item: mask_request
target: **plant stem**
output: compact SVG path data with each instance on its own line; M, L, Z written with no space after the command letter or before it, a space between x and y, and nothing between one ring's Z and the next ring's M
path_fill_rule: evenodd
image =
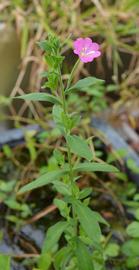
M63 107L64 113L67 114L66 103L65 95L64 86L62 78L61 70L59 68L60 85L61 89L61 94Z
M70 170L70 174L71 188L73 184L73 173L72 162L71 157L72 159L70 148L67 142L68 155L68 159ZM74 73L77 68L80 61L80 59L78 59L74 65L73 67L67 83L66 89L65 90L66 90L70 87L74 74ZM63 105L65 102L65 95L64 87L62 87L62 93L63 101ZM72 195L74 199L74 194L73 189L72 187ZM75 216L74 211L72 208L73 214L74 220L75 218ZM65 112L66 113L67 113L66 109Z
M73 199L75 198L73 184L74 184L73 173L72 159L72 155L70 149L70 147L66 139L67 151L68 156L69 170L70 168L69 174L71 186L71 190ZM67 110L65 94L64 85L62 80L61 71L59 72L60 76L60 80L61 94L63 108L64 112L67 116L68 113ZM79 59L75 64L71 72L71 74L68 81L66 89L68 89L72 81L74 72L78 65L79 61ZM77 226L78 224L75 212L73 206L72 207L72 214L74 222L75 235L77 236ZM69 133L68 129L67 131L66 129L66 135L70 134Z
M80 59L78 59L73 67L72 71L71 72L70 76L68 80L66 90L69 88L73 78L74 73L80 61Z
M61 74L61 70L59 73L60 73L60 83L61 91L62 101L64 113L67 115L68 112L67 111L66 103L65 92L63 83ZM70 170L70 180L72 184L73 179L72 164L71 157L71 153L70 148L67 142L66 141L67 145L68 159Z

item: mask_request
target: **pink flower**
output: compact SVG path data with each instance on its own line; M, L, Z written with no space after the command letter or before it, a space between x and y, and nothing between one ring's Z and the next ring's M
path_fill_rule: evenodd
M100 53L99 49L100 48L99 44L92 42L93 41L89 38L78 38L74 43L74 53L78 55L81 61L85 63L90 62L92 62L94 59L95 58L99 57L101 55L101 51Z

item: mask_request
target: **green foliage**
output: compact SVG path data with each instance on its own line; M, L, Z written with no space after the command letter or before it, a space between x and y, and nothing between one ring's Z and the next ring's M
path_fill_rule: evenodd
M115 243L109 243L106 247L104 251L104 256L106 260L108 257L113 257L111 258L116 257L119 255L120 249L119 245Z
M107 106L107 104L106 99L103 98L107 89L105 88L104 81L96 78L94 77L87 77L87 78L80 80L74 85L65 90L65 94L75 95L75 93L83 92L87 95L87 104L88 102L92 111L92 108L94 112L96 112L101 111L101 110L106 108ZM86 103L84 103L83 106L85 109ZM77 102L79 102L79 101L77 97ZM88 105L86 108L87 111L88 107ZM80 99L81 101L81 96ZM84 100L85 101L85 97Z
M96 214L88 208L88 207L77 201L75 201L74 200L73 205L75 212L76 213L81 224L81 225L89 238L91 239L92 243L93 244L100 243L101 233L97 218Z
M61 152L57 149L55 149L54 152L54 156L57 161L57 162L59 165L63 165L64 163L64 157Z
M86 162L82 162L84 163L80 163L74 166L73 169L73 170L83 172L96 172L94 171L99 172L116 172L114 173L118 172L118 169L115 167L111 165L109 165L105 163L104 164L102 163L90 162L92 163Z
M19 191L19 193L22 193L30 191L34 189L39 188L45 185L52 184L55 180L60 178L62 176L68 171L66 170L59 170L55 171L49 172L41 176L37 179L30 183L22 187Z
M89 250L83 242L79 239L77 239L76 248L76 249L75 253L77 258L78 264L78 269L83 270L87 269L88 270L94 270L94 268L93 264Z
M92 153L86 141L80 137L78 136L72 135L68 135L66 139L72 153L75 153L77 156L82 157L90 161L92 160Z
M0 269L6 270L10 270L10 256L4 255L5 254L0 254Z
M127 230L127 234L132 237L135 238L139 238L139 222L135 221L133 222L129 225L128 224Z
M48 229L43 245L42 250L42 254L48 252L52 252L55 247L55 246L58 242L62 234L66 229L68 225L68 223L63 221L61 221L57 223Z
M11 99L8 97L7 97L0 95L0 106L9 106L11 102Z
M61 248L56 254L54 258L54 266L56 270L66 269L68 270L68 268L66 268L66 266L70 260L72 256L72 252L70 247L64 246L66 247Z
M54 203L57 207L59 210L61 216L67 219L69 219L70 215L70 209L71 211L70 207L68 207L67 203L64 201L60 199L54 199ZM65 196L65 193L64 194Z
M6 195L6 193L8 197L8 193L10 193L13 189L15 185L16 180L15 182L15 180L10 180L12 181L7 182L4 180L0 180L0 192Z
M47 75L47 80L48 80L43 86L43 88L47 87L53 90L57 89L58 85L58 74L59 76L58 72L56 72L52 71L54 72L49 72Z
M5 155L9 158L11 158L13 154L12 153L11 149L6 143L3 147L3 151Z
M90 187L86 188L84 188L84 189L80 191L79 198L82 199L83 199L89 196L92 192L92 188Z
M38 43L41 49L44 50L45 54L45 59L49 67L49 69L46 76L47 77L47 81L45 82L43 87L47 87L51 89L52 91L56 91L58 86L59 78L60 73L59 75L61 65L65 57L61 56L60 49L60 43L59 39L55 36L49 35L47 40L43 41L42 41Z
M139 245L139 239L130 239L132 240L128 240L127 243L126 241L122 248L122 252L127 256L132 257L139 256L139 251L138 247Z
M86 139L84 139L79 135L72 135L73 128L76 128L81 118L75 112L69 113L67 97L72 91L79 90L97 98L103 97L104 88L104 81L92 77L88 77L79 81L71 86L75 69L78 67L78 60L73 68L67 82L66 88L61 74L62 63L64 58L61 54L61 47L59 39L52 35L49 35L47 40L39 43L40 47L44 52L44 58L48 66L48 71L43 74L43 78L47 78L44 87L50 88L51 94L41 93L33 93L21 96L22 99L34 101L47 101L53 103L52 113L53 119L56 126L62 139L62 151L59 149L53 149L53 156L49 159L46 171L37 179L20 188L18 195L47 185L52 184L52 188L58 192L58 197L54 199L54 203L58 208L61 216L64 220L59 221L48 229L46 235L42 249L41 255L38 261L38 266L40 270L47 270L52 266L57 270L71 270L76 269L85 270L96 270L98 256L94 253L98 251L101 253L101 265L103 265L103 250L101 241L102 237L99 223L108 226L108 224L100 214L90 209L88 205L90 196L92 192L92 188L84 188L81 191L77 184L77 180L81 177L79 175L83 172L110 172L115 173L119 170L111 165L104 163L91 162L93 158L93 154ZM27 140L32 162L36 160L34 144L31 137L28 137ZM117 255L114 245L112 253L105 249L105 257ZM13 208L20 208L20 204L12 203ZM64 238L64 244L59 245L61 237ZM88 160L83 163L81 159ZM76 163L72 161L76 157Z
M34 136L36 132L34 131L28 131L25 133L25 137L26 145L28 149L30 154L30 158L32 162L36 160L35 159L37 158L37 152L35 146L35 141Z
M65 114L63 108L61 106L57 105L56 104L53 108L53 117L54 121L62 134L65 134L66 132L66 130L70 130L71 128L71 121L69 117L67 117L69 116Z
M16 217L13 213L12 215L9 211L9 213L6 217L6 219L18 225L19 223L19 225L23 223L23 220L29 216L30 216L31 212L30 206L26 203L22 202L18 202L16 197L14 193L15 186L16 182L17 181L13 180L6 182L6 180L0 180L0 201L6 205L9 209L9 210L13 210L16 211Z
M135 173L139 173L139 169L138 166L137 166L135 161L131 159L128 159L127 161L127 165L129 169L130 169Z
M58 100L60 99L52 95L44 93L29 93L31 94L27 94L16 97L15 98L23 99L29 101L45 101L55 104L61 104L60 100Z
M52 255L51 257L50 253L44 253L46 254L41 254L40 259L39 257L38 265L39 269L37 268L38 269L35 268L34 270L36 269L37 270L46 270L50 269L50 268L52 261Z
M24 203L18 203L15 198L10 198L5 200L5 204L11 209L13 209L17 211L21 211L22 212L22 216L24 217L28 216L31 212L28 205Z
M102 86L104 82L103 80L98 79L94 77L89 77L85 78L81 80L80 80L74 85L66 90L66 93L69 93L74 90L79 90L85 92L86 92L93 95L93 91L94 93L96 92L99 96L99 87L103 87Z
M103 83L87 78L82 80L81 84L75 89L76 83L66 90L67 100L66 101L67 107L72 105L68 111L78 110L82 115L90 111L97 112L106 108L105 92L117 91L116 96L122 95L117 105L125 105L127 99L131 99L138 96L138 72L136 72L138 63L136 58L139 50L139 45L137 37L139 32L138 23L138 14L139 0L104 1L78 1L77 5L71 0L63 1L65 0L52 1L48 0L32 1L12 0L2 4L1 21L5 22L7 17L9 22L9 11L12 16L11 23L17 25L17 29L21 34L21 55L25 57L28 48L39 35L46 36L43 31L57 34L51 36L49 35L47 40L39 43L44 53L44 58L47 62L48 72L44 74L45 83L43 87L51 90L56 98L60 95L59 101L61 100L60 71L63 59L60 52L62 46L60 41L55 36L60 36L66 46L62 49L65 53L68 63L67 67L61 68L67 73L63 76L64 86L71 63L69 57L72 61L71 51L67 52L67 48L71 47L71 38L77 36L77 28L79 35L94 37L102 42L101 46L104 56L102 61L97 66L85 65L82 74L94 73L98 70L106 75L107 79L115 82L108 86L104 87ZM54 181L54 187L59 193L60 199L55 199L55 204L59 207L60 213L65 219L71 219L71 224L75 218L71 204L65 201L73 189L73 195L82 200L91 195L93 198L94 207L102 208L102 211L106 216L111 214L111 208L118 211L121 203L126 205L126 210L139 221L139 202L135 185L128 180L126 174L117 172L116 168L105 163L81 163L80 158L83 158L75 153L78 157L72 156L72 171L64 174L59 178ZM73 249L75 252L76 242L68 237L72 235L73 230L67 235L62 247L52 256L48 253L41 256L41 263L37 269L33 267L33 270L45 270L53 268L57 270L73 270L77 269L77 259L79 254L79 270L84 264L84 269L89 268L90 254L93 259L93 265L92 269L99 270L104 270L103 255L108 266L105 268L111 268L117 270L137 269L139 265L139 259L138 249L139 245L137 236L138 226L133 222L128 226L126 231L118 223L126 221L125 216L121 213L116 216L113 213L111 231L107 231L108 235L101 240L104 245L103 254L95 248L91 249L80 228L77 241L83 243L84 247L80 249L81 253L73 255ZM67 148L64 138L67 132L72 136L72 128L77 127L75 131L78 136L84 136L84 126L80 126L81 134L78 134L79 131L78 126L79 118L74 118L74 114L65 113L63 109L63 104L56 101L45 100L54 104L59 105L60 117L57 122L53 118L57 127L50 131L42 134L39 141L43 144L45 156L49 165L40 169L45 171L59 167L60 171L68 161ZM109 182L109 176L103 173L92 175L94 187L92 193L90 188L79 190L75 186L75 182L71 189L70 176L74 175L73 179L77 181L79 173L81 177L83 172L84 183L90 174L93 171L112 172ZM14 192L12 184L3 177L0 183L0 202L2 202ZM34 149L33 140L29 141L26 140L35 169L35 177L36 175L37 165L36 156ZM49 154L47 150L60 135L59 141L54 146L60 148L61 154L56 152L53 157L49 159ZM10 205L10 199L7 205L13 211L22 208L22 201L18 202L14 196L13 201ZM99 191L104 190L104 206L102 201L97 199L98 182L105 179ZM42 64L39 60L42 53L33 48L33 55L38 59L34 61L36 70L36 61L39 69L42 69ZM12 151L5 146L3 150L6 157L15 161ZM0 97L0 103L3 105L10 105L10 99L6 98ZM138 173L138 168L131 160L128 163L129 168ZM118 164L116 157L112 153L107 161L113 163ZM133 65L128 65L125 60L133 57ZM35 86L38 78L34 76L31 79ZM108 209L103 209L107 203L107 197L110 198ZM121 250L121 239L123 243L127 237L127 241ZM95 157L101 154L101 159L103 153L99 151L95 153ZM72 28L72 37L65 39L71 32ZM118 153L121 158L125 154ZM19 163L19 169L21 172L22 168ZM23 70L27 67L23 63ZM58 114L56 110L55 113L55 119ZM78 221L77 228L81 227ZM4 269L5 263L0 268ZM86 178L85 172L89 172ZM17 217L13 215L11 220ZM113 244L113 233L115 242ZM122 75L121 69L124 70ZM35 207L37 212L38 206ZM42 151L41 146L39 151ZM89 86L89 79L91 83ZM72 241L72 248L70 245Z
M63 221L64 222L60 221L48 229L48 230L45 237L42 249L42 253L39 259L38 265L41 270L45 270L50 268L49 267L51 264L53 260L52 257L52 253L56 251L58 247L58 242L61 236L64 232L68 226L68 223ZM58 259L58 254L57 256L57 261ZM61 264L61 259L60 262Z

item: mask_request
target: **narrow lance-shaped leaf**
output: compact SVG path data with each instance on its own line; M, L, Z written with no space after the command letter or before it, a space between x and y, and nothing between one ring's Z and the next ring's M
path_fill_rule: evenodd
M62 170L58 170L46 173L47 174L44 174L37 179L26 185L21 188L18 193L22 193L30 191L34 189L39 188L43 186L48 184L53 183L53 181L57 180L69 170L65 169L65 170L60 169Z
M86 141L80 137L75 135L71 136L70 134L68 137L67 135L67 142L71 150L71 152L76 154L77 156L82 157L90 161L91 161L93 156L91 151Z
M47 252L51 252L51 251L57 243L59 240L62 234L66 229L68 227L68 223L64 221L61 221L57 223L56 224L49 228L46 234L46 236L43 244L42 253L43 254Z
M69 187L70 186L60 181L56 180L53 182L53 184L56 190L60 193L64 195L69 195L70 196L71 195L71 191Z
M74 210L76 213L80 222L82 227L86 233L89 238L91 239L93 244L99 244L101 235L101 233L98 221L95 214L86 206L80 202L76 200L74 200L73 203Z
M58 242L62 234L66 229L68 227L68 223L63 221L60 221L51 227L47 230L46 237L45 237L42 249L42 253L39 259L39 265L40 269L44 270L48 270L51 263L52 259L51 255L53 250Z
M59 98L55 96L45 93L30 93L28 94L27 94L15 97L13 98L23 99L27 101L45 101L55 104L61 104L61 102Z
M70 259L72 256L73 255L72 252L71 248L69 246L65 246L59 250L56 254L54 258L54 264L55 270L58 270L65 269L65 268L70 260Z
M89 162L82 162L84 163L80 163L74 166L73 170L79 172L77 171L82 172L96 172L94 171L98 172L96 171L101 172L113 172L115 173L120 171L115 167L111 165L105 163Z
M89 76L89 77L79 80L79 81L68 89L67 88L66 93L72 92L71 91L76 89L78 90L85 91L85 89L88 89L86 88L96 85L94 86L98 85L102 85L104 82L103 80L99 79L98 79L94 77Z
M90 255L89 251L83 242L79 239L77 239L76 248L75 254L77 258L78 264L78 269L83 270L94 270L93 261L92 263L91 254Z

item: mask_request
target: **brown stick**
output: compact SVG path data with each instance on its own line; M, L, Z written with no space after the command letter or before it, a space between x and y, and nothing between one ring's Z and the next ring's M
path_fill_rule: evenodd
M56 210L58 208L56 206L52 204L52 205L49 206L44 209L32 217L25 222L28 224L30 224L34 222L48 214Z

